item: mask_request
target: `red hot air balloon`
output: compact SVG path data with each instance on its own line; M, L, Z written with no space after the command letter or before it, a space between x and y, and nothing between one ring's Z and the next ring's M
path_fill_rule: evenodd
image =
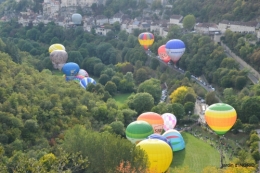
M158 50L158 54L160 58L161 59L163 60L161 61L165 61L163 62L168 63L171 59L168 55L166 51L165 45L163 45L159 47Z

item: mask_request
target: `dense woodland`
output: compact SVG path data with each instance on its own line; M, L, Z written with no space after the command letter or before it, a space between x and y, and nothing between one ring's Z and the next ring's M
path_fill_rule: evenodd
M204 98L209 105L218 102L217 96L224 102L233 106L238 114L238 119L232 130L236 134L240 128L249 134L259 124L260 84L252 85L247 76L248 71L240 71L237 64L233 59L226 56L222 47L212 41L210 37L190 33L186 35L180 27L172 26L166 39L155 34L155 42L149 49L156 55L158 47L166 43L169 39L176 38L183 40L186 46L186 51L177 65L186 71L184 75L176 72L164 64L160 63L158 59L149 57L138 43L137 36L143 31L137 30L131 35L121 30L118 23L111 25L112 31L105 36L96 35L94 31L85 33L81 27L65 29L52 23L35 26L22 27L15 20L5 23L0 23L0 123L0 172L63 172L122 172L122 164L128 165L129 169L143 171L147 168L145 154L125 139L125 127L140 114L147 111L153 111L161 114L167 112L174 113L179 120L185 121L189 111L193 114L194 104L197 96ZM98 81L98 85L91 85L85 90L73 81L66 82L63 77L56 75L57 71L53 69L49 56L48 49L50 45L58 42L65 46L69 57L68 62L76 62ZM218 12L222 11L223 19L238 20L248 20L252 18L236 14L234 9L238 8L239 1L206 1L184 1L175 1L174 12L178 10L180 14L192 13L196 6L207 10L197 10L193 14L202 21L217 21ZM254 38L250 35L234 33L228 31L222 39L229 47L246 61L257 66L258 60L257 54L259 50L257 45L248 44ZM215 92L207 92L192 80L191 75L203 76L218 90ZM251 133L250 138L246 145L251 149L250 153L255 161L260 159L257 144L257 134ZM112 97L121 93L132 93L123 106L119 106ZM165 102L160 103L161 93L161 85L166 82L168 86L169 99ZM125 1L116 5L117 0L107 2L112 11L117 12L113 8L124 6ZM248 7L255 1L241 1L243 5L239 8ZM257 1L248 14L258 12L253 10L257 5ZM236 153L239 159L243 158L243 154ZM197 116L192 114L192 119L196 120ZM215 10L209 4L215 4ZM206 15L213 12L217 14ZM105 14L110 15L109 11Z

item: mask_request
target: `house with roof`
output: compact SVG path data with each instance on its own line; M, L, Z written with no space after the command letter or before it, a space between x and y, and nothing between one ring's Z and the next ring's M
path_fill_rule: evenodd
M99 26L95 28L95 32L100 35L106 36L106 34L110 31L112 30L108 28L106 28L103 26Z
M90 18L84 18L83 21L83 30L86 31L91 32L91 29L95 26L95 22L93 17L88 17Z
M182 23L181 23L183 19L183 16L181 15L172 15L171 17L170 15L170 20L168 24L169 26L169 27L173 25L177 25L181 27L182 29L183 25Z
M121 25L123 18L124 14L121 12L116 13L113 17L111 21L110 19L110 24L112 24L116 22L119 22Z
M109 19L105 16L103 15L99 15L95 17L95 24L99 26L103 25L107 23L109 23Z
M43 10L43 14L46 14L51 15L55 13L58 13L60 9L60 2L56 0L44 0L44 3L42 3Z
M254 33L256 32L256 28L258 23L257 21L244 22L234 21L222 20L224 21L221 21L218 25L219 30L223 33L228 29L232 31L232 32L249 33Z
M220 31L217 24L213 23L197 23L196 25L195 23L194 29L197 33L206 34L210 34L214 35L216 33L220 33Z
M132 33L132 28L129 27L130 23L131 23L131 19L127 18L123 20L121 24L121 28L119 29L124 30L128 33Z

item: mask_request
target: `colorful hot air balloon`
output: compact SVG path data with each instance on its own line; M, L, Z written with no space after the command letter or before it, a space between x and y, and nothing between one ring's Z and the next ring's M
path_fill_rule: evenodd
M165 142L171 147L172 147L171 144L167 138L159 134L152 134L148 136L147 139L157 139L161 140Z
M126 135L127 139L131 141L134 144L136 144L145 139L150 135L154 133L153 128L148 122L144 121L134 121L127 126L126 131Z
M82 69L80 69L78 73L78 75L83 75L81 76L89 77L89 76L86 70Z
M146 152L148 158L149 166L149 172L158 173L162 173L167 171L172 161L173 157L173 153L170 146L168 144L161 140L157 139L146 139L137 144L137 146L138 146Z
M164 125L163 127L165 131L169 130L174 128L177 122L177 120L175 116L173 114L169 113L165 113L160 116L162 117L164 121Z
M145 33L141 33L138 37L138 40L140 44L141 45L143 46L146 51L150 45L151 46L153 44L154 40L154 36L153 34L148 32L143 32Z
M159 134L161 134L163 129L163 126L164 122L161 116L158 114L154 112L147 112L143 113L140 115L139 116L137 119L138 120L142 120L147 122L152 125L153 129L154 129L154 133Z
M165 132L164 133L162 136L166 137L169 141L172 147L172 150L175 151L179 151L184 149L185 147L185 142L182 136L178 131L174 129L171 129Z
M232 127L235 123L237 118L237 114L235 109L231 106L227 104L223 103L218 103L208 106L205 112L205 119L210 128L217 134L219 135L223 135L232 128Z
M161 59L163 60L161 61L165 61L163 62L168 63L171 59L166 52L166 50L165 45L163 45L159 47L158 50L158 55L160 58Z
M54 68L57 69L61 70L63 66L66 62L68 58L68 55L66 51L62 50L55 50L50 53L50 58L52 62Z
M178 39L172 39L167 42L165 46L166 50L166 51L168 55L175 64L177 63L177 62L181 57L184 54L185 50L185 46L184 42Z
M82 86L85 90L86 89L88 84L91 83L95 85L96 83L96 82L93 78L87 77L85 77L81 80L80 81L81 88Z
M85 76L79 75L76 76L72 79L79 83L84 77L85 79Z
M76 13L72 15L72 22L76 25L80 25L82 20L82 16L80 14Z
M49 53L52 53L52 51L57 50L64 50L65 52L65 47L61 44L52 44L49 48Z
M78 73L80 68L79 69L79 65L73 62L71 62L64 64L64 66L62 68L62 72L65 74L67 82L69 80L73 80L74 78Z

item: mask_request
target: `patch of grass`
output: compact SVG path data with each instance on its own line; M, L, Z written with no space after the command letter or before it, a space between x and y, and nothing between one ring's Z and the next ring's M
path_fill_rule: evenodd
M132 93L126 93L122 94L117 94L113 97L116 101L119 107L120 106L121 106L125 104L127 99Z
M64 75L62 71L57 70L53 70L52 73L53 75L62 76Z
M204 168L210 166L219 167L220 165L220 153L214 148L209 144L195 137L188 133L182 131L182 135L186 144L186 146L184 150L176 152L174 152L173 156L173 160L171 165L170 168L170 172L174 172L174 169L177 169L181 167L188 167L190 173L201 173Z

